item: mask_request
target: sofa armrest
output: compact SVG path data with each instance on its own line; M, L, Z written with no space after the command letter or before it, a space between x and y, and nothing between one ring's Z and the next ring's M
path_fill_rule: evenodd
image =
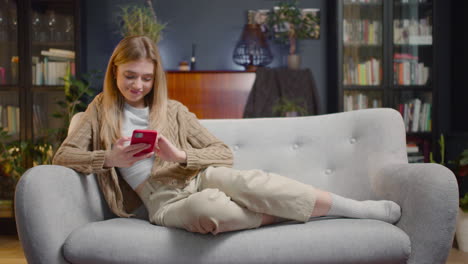
M29 169L20 179L17 185L15 195L15 212L17 229L28 263L67 263L62 254L62 246L69 234L75 229L88 223L102 220L109 216L110 212L101 195L94 175L82 175L67 167L52 165L43 165Z
M374 191L380 198L394 201L402 207L402 217L396 225L410 236L412 251L408 263L445 263L451 247L454 235L458 210L458 188L454 174L447 168L438 164L391 164L379 170L373 182Z

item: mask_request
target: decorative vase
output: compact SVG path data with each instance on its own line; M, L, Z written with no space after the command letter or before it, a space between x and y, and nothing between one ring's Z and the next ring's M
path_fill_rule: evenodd
M456 228L456 238L458 245L459 250L463 251L464 252L468 252L468 213L463 212L459 207L459 211L457 219Z
M298 69L300 68L301 60L299 55L295 54L289 54L287 60L288 68L291 69Z
M285 115L285 117L295 117L299 116L298 112L294 111L289 111L291 112L286 112Z

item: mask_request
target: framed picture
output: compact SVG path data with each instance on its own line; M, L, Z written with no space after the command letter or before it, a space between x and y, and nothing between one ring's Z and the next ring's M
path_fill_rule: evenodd
M320 9L312 8L307 8L305 9L301 9L302 16L305 17L309 17L308 21L312 22L309 26L313 29L309 37L312 39L319 39L320 37Z
M257 10L248 10L248 23L251 24L259 24L263 33L265 33L269 31L269 28L267 23L268 17L268 15L270 11L269 9L261 9Z
M265 9L261 9L257 10L248 10L248 24L259 24L263 33L267 34L271 30L278 33L285 32L289 31L289 24L286 22L281 26L270 29L268 23L268 14L273 10ZM320 9L314 8L304 8L300 9L302 17L306 27L312 28L312 32L310 34L308 38L311 39L320 39ZM280 7L274 7L273 12L279 8Z

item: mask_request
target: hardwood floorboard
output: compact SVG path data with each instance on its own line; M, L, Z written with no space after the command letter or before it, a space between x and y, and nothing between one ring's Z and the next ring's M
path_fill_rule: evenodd
M27 262L24 256L23 249L19 240L17 236L0 236L0 264L26 264Z

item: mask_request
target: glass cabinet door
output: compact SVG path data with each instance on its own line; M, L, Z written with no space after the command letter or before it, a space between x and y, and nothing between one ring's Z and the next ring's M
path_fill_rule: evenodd
M38 143L43 142L47 142L57 145L64 139L57 135L59 129L63 128L64 125L63 118L57 117L57 114L63 114L66 110L61 102L65 102L65 83L64 78L67 76L74 76L76 67L75 65L74 16L74 0L68 0L57 1L47 0L33 0L31 6L31 55L33 103L32 108L32 121L34 141Z
M18 53L18 39L17 41L18 33L17 8L16 1L8 0L0 0L0 17L0 86L11 85L18 85L18 66L19 62Z
M62 0L64 1L32 1L31 25L32 55L32 84L38 86L46 86L63 85L63 77L68 73L74 74L75 68L74 25L73 6L73 1Z
M344 88L343 97L343 110L347 111L367 108L382 107L383 103L383 56L384 52L383 45L383 0L358 1L354 0L343 0L342 43L343 47L342 62L342 83Z
M433 4L432 0L396 0L393 7L393 84L395 88L394 107L399 110L404 118L407 132L412 133L419 133L430 132L432 129L432 89L433 47L432 29L433 13Z
M18 93L19 89L18 84L19 61L18 52L18 31L17 8L17 1L7 0L0 0L0 86L0 127L8 132L12 140L16 140L19 138L20 130L20 112L18 98Z

